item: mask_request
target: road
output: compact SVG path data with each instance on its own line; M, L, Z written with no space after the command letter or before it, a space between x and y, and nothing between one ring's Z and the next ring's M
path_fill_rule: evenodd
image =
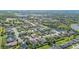
M48 49L61 49L61 48L55 45L51 45L53 46Z
M79 44L75 44L78 45L72 48L74 49L79 49Z
M27 24L27 22L34 26L36 26L36 24L29 22L31 21L25 20L24 20Z
M18 40L19 43L24 41L19 37L19 33L15 27L11 29L14 31L15 35Z
M35 26L38 25L27 20L24 20L25 22L31 24L33 26ZM39 26L45 28L49 28L49 27L39 24Z

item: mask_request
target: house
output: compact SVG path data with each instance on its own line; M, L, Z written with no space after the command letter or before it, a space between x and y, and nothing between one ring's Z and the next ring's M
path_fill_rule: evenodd
M20 45L21 50L22 49L25 49L29 47L27 46L26 42L22 42Z
M17 45L17 41L16 40L12 42L6 44L6 46L12 46Z
M65 44L60 46L60 47L64 49L74 44L79 42L79 40L75 39L72 40Z

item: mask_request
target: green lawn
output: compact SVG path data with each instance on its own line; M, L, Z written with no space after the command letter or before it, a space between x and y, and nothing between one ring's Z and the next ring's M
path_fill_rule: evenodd
M0 36L0 47L1 49L3 44L4 45L6 41L6 39L5 41L6 35L2 36Z
M67 49L69 49L73 48L72 44L71 46L67 47Z
M79 29L77 31L79 34Z
M0 47L1 49L2 41L2 36L0 36Z
M64 37L63 40L61 40L55 43L59 46L60 45L62 45L70 41L74 38L74 35L73 35L69 37Z
M77 43L72 45L66 48L68 49L72 49L74 45L75 46L77 46L75 45L79 43Z
M40 47L37 49L47 49L51 47L49 45L45 45L45 46Z
M65 39L64 39L55 43L58 45L62 45L68 42L69 41L71 41L67 38Z

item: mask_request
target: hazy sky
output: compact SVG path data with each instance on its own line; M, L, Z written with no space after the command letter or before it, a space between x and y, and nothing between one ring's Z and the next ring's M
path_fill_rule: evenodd
M42 9L46 10L44 9L50 9L48 10L53 9L58 9L56 10L60 9L79 9L78 6L79 8L79 0L0 0L0 9L13 9L11 10L16 9L29 9L27 10L32 9L36 9L34 10L38 9L37 10ZM73 7L74 7L75 8L73 8Z

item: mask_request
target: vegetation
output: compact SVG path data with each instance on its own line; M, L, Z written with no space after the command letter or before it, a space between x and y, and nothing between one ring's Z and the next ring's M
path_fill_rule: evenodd
M49 45L45 45L45 46L40 47L37 49L47 49L51 47Z
M0 48L5 48L6 40L6 35L3 33L5 33L5 29L2 27L0 27Z
M61 41L57 41L56 44L59 45L59 46L64 44L70 41L75 38L75 35L71 35L70 37L64 37L57 40L59 40ZM61 39L62 39L63 40L61 40Z

